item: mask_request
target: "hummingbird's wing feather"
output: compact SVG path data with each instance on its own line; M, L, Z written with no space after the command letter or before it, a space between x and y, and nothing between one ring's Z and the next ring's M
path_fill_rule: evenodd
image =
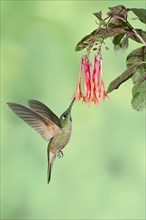
M22 119L39 133L40 133L43 138L48 141L57 133L60 128L50 120L43 117L30 109L23 106L19 104L11 103L7 103L8 105L16 114L18 116Z
M51 109L50 109L45 105L39 101L35 100L29 100L28 102L29 106L32 110L46 118L48 118L53 122L59 127L60 127L60 125L59 118L55 115Z

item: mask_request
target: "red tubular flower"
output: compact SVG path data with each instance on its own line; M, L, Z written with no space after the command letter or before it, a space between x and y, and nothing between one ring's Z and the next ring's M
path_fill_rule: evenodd
M76 91L73 96L76 100L81 100L79 99L83 98L83 95L81 91L81 80L82 68L83 58L81 59L80 68L79 77L78 82L76 87Z
M96 106L99 102L99 100L98 102L100 94L99 91L100 93L99 88L100 73L100 64L97 58L97 56L95 56L94 59L94 65L93 76L93 80L92 78L93 82L93 101L95 105L96 103Z
M80 100L83 96L82 92L81 91L81 86L79 81L77 85L76 91L73 97L77 100Z
M104 87L104 83L105 82L101 81L100 90L100 98L103 102L104 100L107 95L107 94Z
M100 97L101 101L105 101L104 100L107 95L106 91L105 90L103 78L102 67L102 56L100 53L100 61L99 59L100 65Z
M88 56L87 55L83 56L81 60L80 67L79 77L75 94L74 93L74 97L76 100L80 100L82 97L83 99L83 101L88 105L90 105L91 102L94 102L95 105L98 105L100 101L104 101L104 100L107 95L106 91L105 90L102 72L102 55L100 54L97 55L95 55L94 60L94 65L93 74L92 71L92 64L90 61ZM84 73L84 95L82 94L81 89L81 78L82 70Z
M92 64L89 60L87 56L84 56L83 62L84 74L84 101L88 104L90 104L91 100L92 92Z

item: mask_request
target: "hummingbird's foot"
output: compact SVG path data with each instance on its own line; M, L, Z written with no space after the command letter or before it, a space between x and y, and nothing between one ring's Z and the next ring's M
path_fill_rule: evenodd
M60 151L56 153L56 157L60 158L59 159L63 157L64 155L62 151Z

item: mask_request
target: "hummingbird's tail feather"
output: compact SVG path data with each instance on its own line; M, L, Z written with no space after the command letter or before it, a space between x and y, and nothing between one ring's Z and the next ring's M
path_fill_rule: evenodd
M47 180L48 182L47 181L48 185L51 179L51 174L52 166L49 162L48 167L48 178Z
M47 177L48 179L47 180L49 185L51 178L51 173L53 164L55 157L55 153L54 153L50 151L48 151L48 166Z

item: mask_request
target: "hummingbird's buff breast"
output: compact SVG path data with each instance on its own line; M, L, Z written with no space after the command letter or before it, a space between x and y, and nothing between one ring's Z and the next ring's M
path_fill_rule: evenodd
M71 135L72 127L71 122L68 127L62 128L58 131L58 132L50 141L49 146L49 150L50 150L55 153L59 152L66 146L70 139Z

